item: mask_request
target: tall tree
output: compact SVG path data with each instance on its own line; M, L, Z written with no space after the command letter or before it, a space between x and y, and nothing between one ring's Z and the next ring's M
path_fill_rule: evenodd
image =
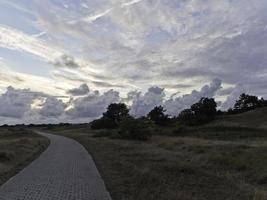
M179 119L183 122L187 124L194 125L205 123L210 121L214 119L217 113L216 106L217 108L217 104L213 98L201 98L200 101L192 105L190 109L186 109L182 111L179 115Z

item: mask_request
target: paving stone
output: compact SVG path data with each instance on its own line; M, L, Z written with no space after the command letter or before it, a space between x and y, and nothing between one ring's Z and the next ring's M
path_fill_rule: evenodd
M41 156L34 161L27 167L3 185L0 189L0 200L111 200L110 196L98 171L92 158L84 148L84 147L74 140L61 136L44 133L39 133L42 135L49 138L51 142L48 148L41 155Z

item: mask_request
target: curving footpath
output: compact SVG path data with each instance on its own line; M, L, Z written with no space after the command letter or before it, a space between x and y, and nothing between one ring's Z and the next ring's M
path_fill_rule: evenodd
M77 142L62 136L53 135L45 133L38 133L49 138L51 142L47 150L42 153L41 156L18 174L12 178L0 188L0 200L111 200L111 198L105 187L104 183L100 176L98 171L91 157L85 149Z

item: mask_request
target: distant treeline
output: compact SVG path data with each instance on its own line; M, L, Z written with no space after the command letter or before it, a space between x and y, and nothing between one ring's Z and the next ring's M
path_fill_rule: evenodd
M236 102L234 106L234 108L230 108L227 112L229 114L234 114L246 112L254 109L262 107L266 107L267 105L267 100L262 99L264 98L259 98L259 97L246 94L242 93L239 98Z
M199 125L207 123L215 119L217 115L222 115L235 114L249 111L258 108L267 106L267 101L262 98L260 99L259 97L246 94L241 94L239 98L236 102L233 109L232 108L227 111L223 111L217 110L217 105L216 101L212 98L208 98L202 97L197 103L193 104L190 108L186 109L179 113L177 117L172 117L166 114L166 110L161 106L157 106L149 112L146 116L136 119L129 114L129 110L126 104L122 103L115 104L117 103L110 104L106 111L101 118L94 121L90 123L93 129L114 129L120 127L120 124L124 122L126 118L130 124L129 120L136 120L145 122L149 121L157 125L162 126L167 126L177 122L178 121L183 124L188 125Z

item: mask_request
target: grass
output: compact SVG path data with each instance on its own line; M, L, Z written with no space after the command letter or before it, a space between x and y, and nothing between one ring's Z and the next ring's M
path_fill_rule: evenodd
M175 200L179 199L188 200L263 200L267 199L267 133L264 129L222 126L207 126L191 128L157 128L151 140L143 142L117 139L112 135L116 134L116 130L111 131L105 130L92 131L87 125L75 126L66 128L62 127L52 127L49 131L75 139L79 142L91 153L102 176L114 200Z
M11 128L0 128L0 185L1 185L25 167L41 154L41 152L47 147L49 143L48 139L43 137L36 134L31 131L16 127Z
M254 110L248 111L250 112L240 113L242 114L229 115L218 117L218 119L212 123L212 125L227 126L237 126L257 128L263 128L267 129L267 107L263 107L265 108L258 108Z

